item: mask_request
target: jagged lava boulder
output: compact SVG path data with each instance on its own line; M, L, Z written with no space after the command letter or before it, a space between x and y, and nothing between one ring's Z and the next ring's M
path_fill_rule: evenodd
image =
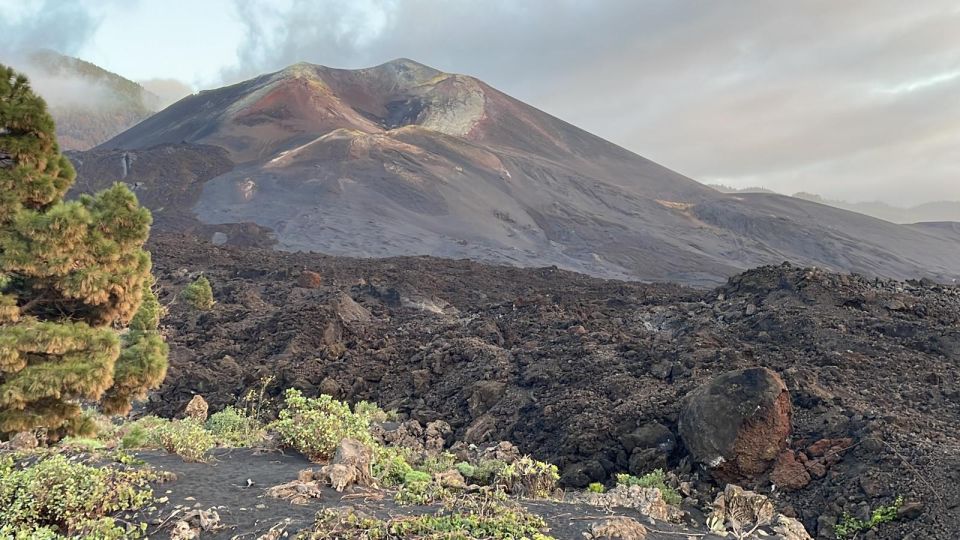
M696 388L685 397L679 421L680 436L694 459L710 468L717 478L730 482L755 479L769 469L778 455L786 446L791 429L791 404L788 391L784 383L776 373L766 368L750 368L725 373Z

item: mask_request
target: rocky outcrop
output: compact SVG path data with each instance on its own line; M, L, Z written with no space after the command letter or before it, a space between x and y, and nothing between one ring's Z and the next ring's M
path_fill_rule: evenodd
M792 491L801 489L807 486L811 480L811 476L803 462L797 460L796 454L791 450L784 450L777 458L770 476L770 481L776 486L785 490Z
M402 423L388 422L374 428L374 433L385 443L397 446L402 446L420 454L435 455L441 452L446 446L447 438L453 433L450 425L441 420L430 422L425 426L415 420L410 420Z
M636 485L628 486L620 484L605 493L584 493L581 497L582 502L593 505L609 508L632 508L644 515L660 521L679 521L684 513L680 509L667 503L659 489L651 487L643 487Z
M766 368L750 368L725 373L700 386L686 396L679 421L679 431L687 448L695 459L713 471L717 477L732 482L744 479L754 479L767 471L787 444L791 429L791 403L786 386L776 373Z
M723 533L732 532L736 538L754 538L753 533L762 527L771 527L779 540L811 540L802 524L792 518L776 512L774 503L768 497L742 488L736 485L730 484L714 500L707 522L711 530Z
M645 527L636 520L628 517L619 516L608 518L592 523L589 530L583 535L589 540L645 540L647 537L647 531Z
M39 444L36 436L31 432L20 432L13 436L8 443L9 448L14 451L29 451L37 448Z
M208 415L208 404L200 394L194 396L186 406L184 410L184 416L200 422L206 422Z
M629 470L631 474L642 475L656 469L666 469L668 459L676 448L676 437L668 428L657 422L650 422L639 427L632 432L621 437L620 441L626 451L630 453L629 464Z
M347 438L342 440L337 448L332 463L321 468L320 472L322 476L336 491L341 492L351 485L355 484L367 487L373 483L372 470L372 463L373 459L372 450L362 443L356 440Z

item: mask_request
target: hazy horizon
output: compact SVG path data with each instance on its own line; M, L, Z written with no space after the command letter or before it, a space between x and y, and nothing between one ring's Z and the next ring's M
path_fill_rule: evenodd
M704 183L763 187L783 193L806 192L849 202L879 201L902 207L939 200L960 200L960 99L960 8L947 1L931 1L918 6L892 2L812 2L784 7L757 1L716 4L619 0L600 3L575 0L477 3L434 0L386 0L257 2L252 0L170 1L0 0L0 30L6 38L0 59L17 49L46 47L88 61L145 85L168 102L184 91L218 87L301 61L346 68L366 67L404 56L440 69L473 75L528 103Z

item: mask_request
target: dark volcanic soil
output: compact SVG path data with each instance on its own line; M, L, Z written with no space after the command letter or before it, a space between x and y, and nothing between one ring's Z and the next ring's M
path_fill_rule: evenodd
M960 389L957 372L960 357L960 290L931 284L874 280L788 266L764 267L732 278L728 284L712 291L601 280L554 269L521 269L431 258L355 259L264 250L219 248L182 236L159 235L151 242L164 303L170 304L171 368L167 382L148 407L163 414L178 413L194 392L204 394L214 410L231 403L265 376L275 376L270 392L293 386L350 400L372 400L422 421L444 419L455 428L455 438L475 442L509 439L538 458L555 462L564 470L580 464L598 478L629 469L629 457L621 437L654 420L675 431L680 398L710 377L738 367L766 366L780 373L791 391L794 410L794 448L803 449L821 438L852 437L855 445L824 476L800 491L772 495L793 510L815 536L819 525L846 511L855 514L900 497L925 505L921 516L882 527L877 538L955 538L960 528ZM175 299L181 288L201 271L211 279L218 304L210 313L197 313ZM297 285L301 270L317 271L322 283L313 289ZM670 466L684 468L682 444L670 457Z
M399 506L392 501L393 493L372 488L351 488L340 494L330 487L323 488L322 498L301 506L266 495L267 488L296 479L299 470L317 466L301 456L241 449L221 450L211 452L209 463L184 463L178 456L158 453L142 453L138 456L156 469L176 474L176 480L155 487L155 496L169 499L147 517L153 522L147 532L153 537L165 538L167 530L190 509L202 510L215 509L220 518L220 529L200 534L202 539L231 540L239 538L258 538L272 529L279 529L291 535L303 530L310 530L318 511L324 508L351 507L364 514L386 520L398 516L435 512L440 506ZM605 509L578 503L551 501L526 500L521 503L532 512L543 517L552 536L559 539L580 539L591 523L605 516L619 515L636 519L651 529L648 540L666 540L683 537L694 530L663 522L656 522L632 509ZM707 535L704 540L719 540L719 536Z

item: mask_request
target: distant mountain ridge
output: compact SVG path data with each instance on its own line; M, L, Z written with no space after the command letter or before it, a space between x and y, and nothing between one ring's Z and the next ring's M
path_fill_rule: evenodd
M765 194L723 194L517 100L470 76L445 73L404 58L370 68L348 71L303 63L230 86L189 96L87 153L77 154L82 185L91 190L119 178L131 184L164 227L193 230L221 243L272 242L276 248L365 257L422 254L525 266L551 265L605 277L715 284L743 269L783 261L896 278L928 277L948 281L960 277L960 250L954 234L935 228L905 227L794 198Z
M960 222L960 201L934 201L908 207L900 207L879 201L850 203L846 201L829 199L817 194L802 192L797 192L790 196L867 215L895 223L908 224L927 222ZM718 184L707 184L711 187L725 193L766 193L773 194L777 192L766 188L755 187L739 188Z
M27 73L33 86L48 103L49 109L56 123L58 140L64 150L85 150L98 145L155 113L160 107L160 99L137 83L85 61L48 50L39 50L18 54L7 61L14 67Z

